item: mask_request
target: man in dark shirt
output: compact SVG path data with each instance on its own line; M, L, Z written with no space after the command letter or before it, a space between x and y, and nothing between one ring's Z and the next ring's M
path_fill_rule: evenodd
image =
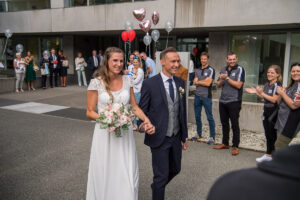
M228 65L222 69L221 68L220 76L217 83L217 87L222 88L221 96L219 101L219 105L220 121L221 119L223 137L222 144L214 147L216 149L229 149L229 132L230 128L229 123L229 119L230 119L232 127L233 136L232 141L233 144L232 155L238 155L239 153L238 147L240 140L239 115L241 109L243 89L243 85L245 81L245 71L242 67L237 64L238 59L236 54L232 52L228 52L226 62L227 60Z
M208 122L209 122L210 132L210 138L208 142L208 144L214 144L215 136L215 123L213 118L212 109L212 84L215 77L215 70L209 65L208 64L209 56L207 52L202 52L200 58L201 62L201 66L199 69L195 69L195 77L193 82L196 87L195 93L194 106L195 118L197 126L197 134L198 136L192 138L192 140L199 140L202 136L202 123L201 118L202 106L204 106Z

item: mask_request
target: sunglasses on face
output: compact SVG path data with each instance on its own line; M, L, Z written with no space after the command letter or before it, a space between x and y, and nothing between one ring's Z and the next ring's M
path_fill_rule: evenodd
M135 56L134 55L133 59L139 59L141 57Z

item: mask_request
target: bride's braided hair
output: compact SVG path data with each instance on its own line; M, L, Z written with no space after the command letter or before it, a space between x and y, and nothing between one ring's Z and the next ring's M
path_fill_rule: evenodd
M107 92L113 101L113 96L109 87L110 83L109 71L109 67L108 62L113 52L114 53L119 53L123 54L123 58L124 57L124 53L120 48L114 47L111 47L107 48L104 54L102 64L94 73L93 76L95 78L99 78L100 76L104 84L105 88ZM123 74L123 72L122 70L120 74Z

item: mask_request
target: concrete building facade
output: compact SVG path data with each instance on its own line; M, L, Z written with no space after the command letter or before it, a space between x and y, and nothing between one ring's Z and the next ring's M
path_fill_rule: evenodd
M69 75L74 74L74 59L78 51L82 51L85 58L89 57L93 49L104 49L110 46L125 47L120 36L124 28L124 24L127 19L132 22L137 33L137 38L131 43L131 49L146 50L142 40L145 33L141 31L136 20L132 14L133 9L146 8L146 19L151 19L152 11L158 11L160 15L160 21L156 26L152 25L152 29L159 29L161 36L156 46L157 50L161 50L166 46L167 33L164 28L166 20L174 21L174 29L168 37L169 46L174 46L180 51L188 51L192 53L195 47L199 48L199 52L208 51L210 55L210 64L215 68L217 73L226 65L225 61L226 53L231 50L236 52L239 58L239 63L246 69L246 85L263 85L266 80L266 71L269 65L276 64L281 66L283 74L283 84L287 85L289 81L289 67L292 62L300 61L300 16L298 12L300 1L296 0L183 0L74 0L48 0L44 1L28 0L26 5L20 4L20 0L12 0L8 1L0 1L0 54L5 42L4 31L8 29L12 30L13 36L8 43L9 48L2 60L7 66L7 70L1 70L0 74L11 74L12 68L12 60L15 50L15 45L20 43L24 45L25 50L32 50L34 55L40 59L42 51L53 47L64 50L64 54L70 59ZM261 102L252 96L244 95L245 106L251 108L244 110L246 116L249 111L255 120L261 115ZM218 99L219 91L214 91L214 98ZM256 129L262 131L262 127L260 122ZM194 121L191 107L190 121ZM194 58L197 66L198 53ZM214 108L216 117L218 107ZM189 98L192 106L193 97ZM150 52L154 53L154 46ZM245 122L246 127L253 128L249 126Z

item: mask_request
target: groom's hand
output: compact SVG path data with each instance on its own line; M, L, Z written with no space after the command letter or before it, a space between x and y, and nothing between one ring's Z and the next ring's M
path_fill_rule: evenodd
M182 145L182 149L184 150L188 150L187 149L189 145L188 140L186 140Z

